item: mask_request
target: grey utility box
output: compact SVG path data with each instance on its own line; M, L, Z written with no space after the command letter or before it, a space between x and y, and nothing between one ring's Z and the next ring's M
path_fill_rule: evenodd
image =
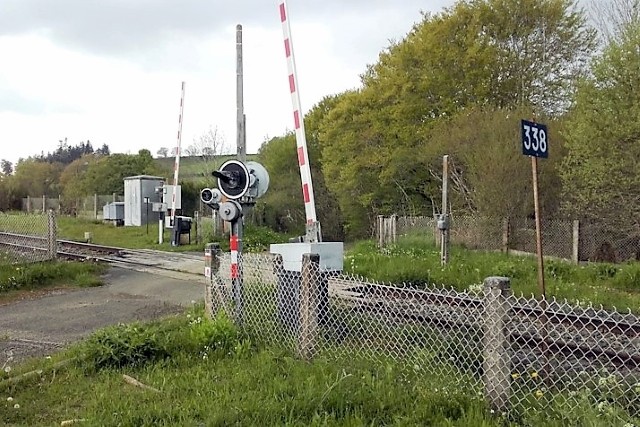
M328 279L333 275L341 273L343 269L343 242L330 242L308 243L300 243L270 244L270 253L282 255L282 267L276 271L277 278L276 299L276 315L280 325L285 333L295 336L300 333L300 303L302 268L302 259L304 254L318 254L320 258L319 263L319 294L318 320L320 325L325 325L329 317Z
M141 226L147 224L147 222L157 222L159 219L159 213L153 211L153 203L161 202L161 195L156 192L156 187L162 187L164 183L163 178L154 176L143 175L124 178L124 226Z
M103 220L108 221L112 221L118 225L122 225L124 222L124 210L125 202L112 202L103 206Z

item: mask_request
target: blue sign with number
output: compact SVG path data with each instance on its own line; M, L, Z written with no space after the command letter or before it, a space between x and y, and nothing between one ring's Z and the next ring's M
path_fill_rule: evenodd
M541 158L547 158L549 153L549 145L547 129L546 125L528 121L523 119L521 122L522 146L522 154L529 156L533 156Z

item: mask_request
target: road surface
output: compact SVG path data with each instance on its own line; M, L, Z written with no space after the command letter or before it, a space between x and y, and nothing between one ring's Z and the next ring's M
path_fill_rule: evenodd
M204 282L201 276L186 274L179 275L162 272L150 273L115 267L111 267L104 278L106 284L102 287L56 290L35 298L22 300L0 306L0 366L13 364L32 356L45 356L106 326L140 320L148 320L184 311L193 302L202 300L204 295Z

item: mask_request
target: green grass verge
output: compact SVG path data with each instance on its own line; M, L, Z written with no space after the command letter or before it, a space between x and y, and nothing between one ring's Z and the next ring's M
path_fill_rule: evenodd
M527 295L540 295L537 280L537 265L535 257L508 255L494 252L474 251L455 246L451 248L449 264L442 266L439 249L435 247L432 240L419 237L401 238L398 243L379 251L372 241L356 243L348 252L345 259L345 271L387 283L405 283L415 285L436 285L474 292L482 290L479 286L487 276L505 276L510 278L513 292ZM635 312L640 311L640 262L621 264L593 263L582 265L574 265L561 260L545 260L545 277L547 298L556 297L585 307L590 304L621 309L631 308Z
M364 426L373 425L501 426L506 425L555 426L608 426L618 422L617 414L598 411L589 400L568 414L562 398L544 407L515 413L513 419L506 419L487 410L478 390L453 387L449 377L433 374L423 375L399 362L379 358L374 361L353 356L319 357L311 362L299 360L285 350L256 345L223 317L210 321L203 319L201 308L187 314L147 324L139 323L108 328L61 354L14 368L10 373L13 378L28 371L36 373L21 381L8 382L8 373L0 372L0 424L21 426L56 425L65 420L83 419L82 425L134 425L138 426L175 425L185 426L212 425ZM124 381L124 373L159 391L136 387ZM75 358L76 362L62 368L53 368L60 359Z
M41 289L54 286L70 286L85 287L98 286L103 283L99 275L105 271L106 266L90 262L80 262L50 261L38 263L17 264L0 263L0 298L10 298L21 292Z

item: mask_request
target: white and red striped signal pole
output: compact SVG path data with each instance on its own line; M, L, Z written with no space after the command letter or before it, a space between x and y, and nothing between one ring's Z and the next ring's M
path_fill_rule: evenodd
M183 81L181 85L180 112L179 111L178 123L177 142L175 152L175 156L173 184L171 218L171 223L174 229L176 228L175 216L177 200L177 194L179 171L181 152L181 142L184 106L185 88L185 82ZM171 242L172 245L177 246L177 242L172 239Z
M307 225L307 231L306 240L310 242L318 242L322 240L321 235L320 226L317 220L313 187L308 155L305 130L298 85L297 73L296 68L288 9L286 4L286 0L279 0L279 9L284 38L284 46L288 69L288 77L292 103L293 107L293 115L297 147L297 151L302 187L302 192L305 205L305 210Z

